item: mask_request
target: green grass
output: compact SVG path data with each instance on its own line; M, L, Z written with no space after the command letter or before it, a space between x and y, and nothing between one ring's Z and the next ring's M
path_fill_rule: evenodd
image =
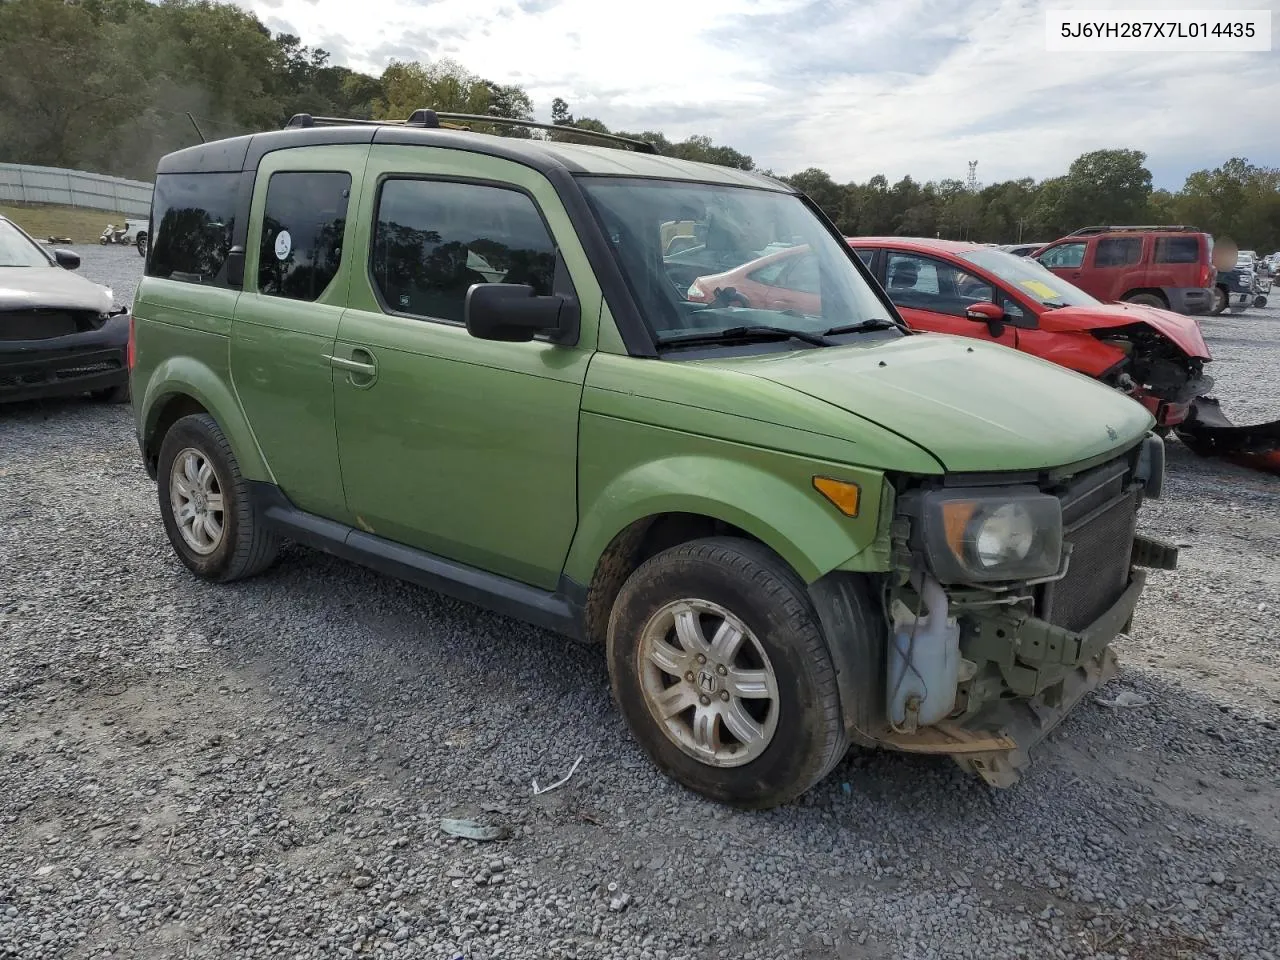
M95 209L43 204L0 204L0 213L12 220L39 241L53 236L70 238L75 243L96 243L108 223L122 225L126 216L122 213Z

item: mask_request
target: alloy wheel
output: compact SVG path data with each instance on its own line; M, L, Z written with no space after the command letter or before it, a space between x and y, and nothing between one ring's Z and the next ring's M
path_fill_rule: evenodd
M758 758L771 743L778 723L779 698L776 674L762 645L747 626L729 610L703 599L680 599L659 609L644 627L639 647L641 686L648 709L666 736L687 754L713 767L737 767Z
M181 450L173 460L170 475L170 502L174 519L185 544L197 554L206 555L213 553L221 543L225 532L223 495L211 462L199 449L188 447Z

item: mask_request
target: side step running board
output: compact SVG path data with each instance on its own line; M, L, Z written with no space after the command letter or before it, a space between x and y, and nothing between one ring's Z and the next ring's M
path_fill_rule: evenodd
M577 639L583 636L579 608L564 596L443 558L298 509L276 485L262 482L250 482L252 497L268 524L288 539L401 579Z

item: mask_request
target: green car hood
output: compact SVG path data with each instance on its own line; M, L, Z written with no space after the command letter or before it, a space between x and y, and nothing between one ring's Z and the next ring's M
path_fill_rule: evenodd
M921 334L866 347L839 347L703 361L699 363L745 374L795 390L870 421L928 450L950 472L971 472L1042 469L1078 463L1129 447L1151 428L1155 420L1139 403L1085 376L1000 345L951 336Z

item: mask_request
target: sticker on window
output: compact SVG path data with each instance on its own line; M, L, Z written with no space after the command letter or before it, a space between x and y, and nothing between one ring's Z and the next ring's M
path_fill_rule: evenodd
M1032 279L1020 281L1020 285L1041 299L1057 299L1060 295L1058 292L1040 280Z
M291 236L288 230L281 230L275 240L275 252L277 259L282 261L287 260L291 252L292 246Z

